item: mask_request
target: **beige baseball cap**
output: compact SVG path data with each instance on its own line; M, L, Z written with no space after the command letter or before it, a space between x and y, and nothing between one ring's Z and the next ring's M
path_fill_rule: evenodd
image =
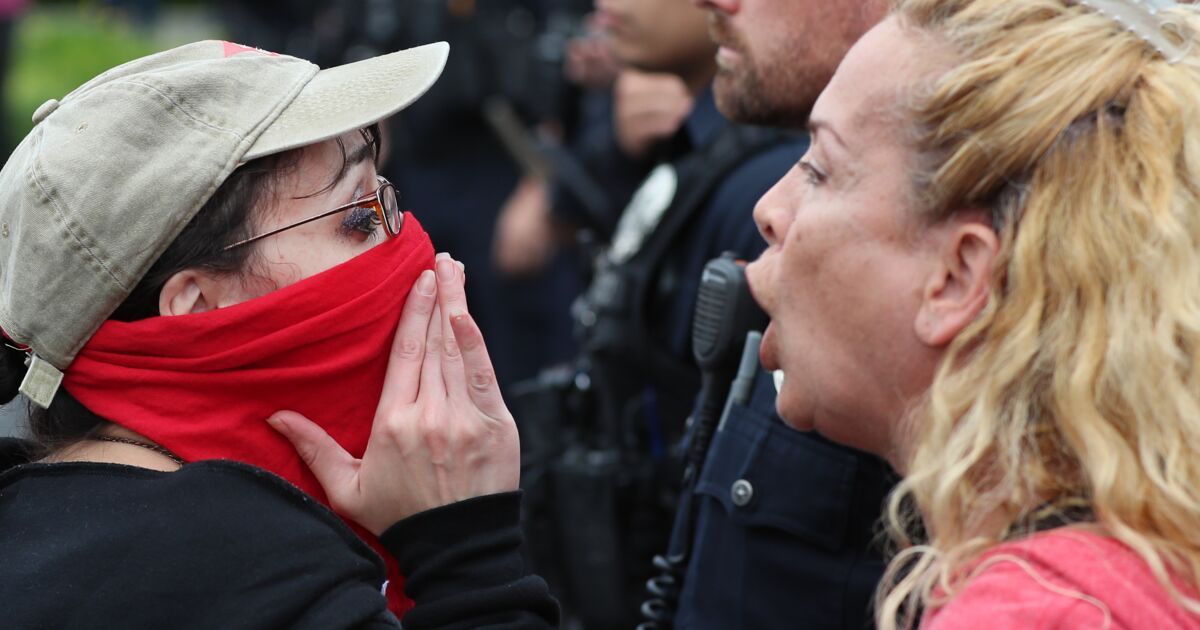
M249 160L332 138L376 122L401 110L428 90L442 72L450 47L436 43L323 70L308 61L219 41L204 41L144 57L109 70L59 100L48 101L33 114L34 126L0 171L0 326L11 341L30 347L33 356L22 390L32 401L48 407L66 369L89 338L127 296L170 243L238 165Z

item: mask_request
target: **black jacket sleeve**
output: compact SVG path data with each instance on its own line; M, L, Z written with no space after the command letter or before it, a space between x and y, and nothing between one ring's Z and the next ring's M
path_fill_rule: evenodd
M521 492L511 492L474 498L417 514L392 526L381 537L383 544L397 559L401 572L406 576L405 591L417 605L404 616L403 625L406 629L502 628L509 629L558 628L559 610L543 579L530 573L520 551L522 536L519 526Z

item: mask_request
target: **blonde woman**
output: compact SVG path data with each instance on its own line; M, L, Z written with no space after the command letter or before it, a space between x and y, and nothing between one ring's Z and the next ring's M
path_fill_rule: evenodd
M884 628L1200 627L1200 167L1200 47L1194 46L1199 22L1192 8L1167 2L1028 0L900 0L890 16L852 49L811 113L812 149L760 203L754 216L770 247L748 270L755 295L773 317L762 350L765 365L782 371L779 411L790 424L887 457L906 477L891 503L889 523L902 545L880 590L878 620Z

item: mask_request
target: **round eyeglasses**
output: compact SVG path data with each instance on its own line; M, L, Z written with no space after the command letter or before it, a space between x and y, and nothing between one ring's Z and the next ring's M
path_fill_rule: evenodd
M382 176L377 176L379 184L378 189L352 202L290 224L259 234L224 247L222 251L227 251L299 226L342 212L355 208L369 208L375 212L377 221L383 226L389 238L399 236L403 220L403 213L399 208L398 197L395 186Z

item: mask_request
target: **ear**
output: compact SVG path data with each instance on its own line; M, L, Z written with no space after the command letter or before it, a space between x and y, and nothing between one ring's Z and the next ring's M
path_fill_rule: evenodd
M931 347L938 348L948 345L983 309L988 301L992 268L999 251L1000 239L989 225L975 218L951 219L943 228L941 253L924 287L915 323L915 331L922 342Z
M171 276L160 291L159 304L160 316L172 316L204 312L236 302L234 294L236 290L234 279L226 276L217 277L195 269L186 269Z

